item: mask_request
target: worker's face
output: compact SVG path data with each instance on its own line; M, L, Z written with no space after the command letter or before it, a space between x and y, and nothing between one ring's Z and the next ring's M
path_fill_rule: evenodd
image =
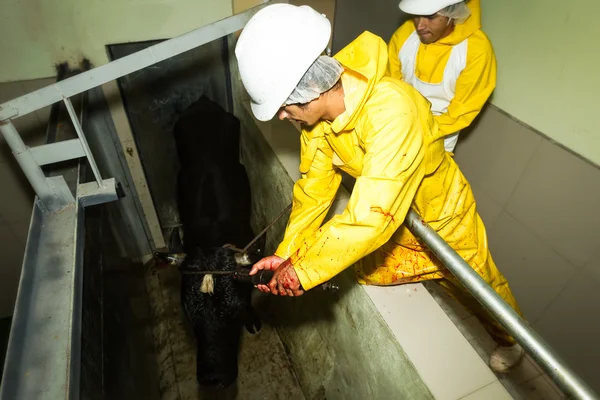
M424 44L428 44L433 43L447 36L452 32L454 25L452 21L447 17L441 16L437 14L434 14L430 16L414 16L413 19L420 41Z
M282 120L286 119L291 121L295 121L304 125L311 126L317 123L321 118L322 114L320 109L318 106L317 101L314 100L304 105L298 105L294 104L281 107L277 114L278 118Z

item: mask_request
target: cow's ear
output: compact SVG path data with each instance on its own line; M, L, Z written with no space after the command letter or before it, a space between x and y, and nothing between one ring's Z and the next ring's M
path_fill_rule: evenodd
M235 261L238 266L247 266L252 264L252 263L248 254L244 252L242 253L235 253L234 257Z
M173 266L180 266L186 258L186 254L182 253L171 253L155 252L154 255L155 258L161 260L161 261Z

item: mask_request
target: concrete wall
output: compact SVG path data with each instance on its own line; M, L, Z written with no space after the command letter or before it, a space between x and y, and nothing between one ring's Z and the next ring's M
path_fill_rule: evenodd
M288 3L299 6L303 5L307 5L313 8L319 12L326 15L332 25L335 23L336 13L336 3L340 0L289 0ZM233 13L236 14L260 4L268 2L268 0L232 0ZM333 38L333 34L329 46L331 49Z
M501 109L597 164L600 164L600 136L593 110L600 81L600 77L594 72L600 60L597 38L600 34L600 25L588 22L589 16L600 14L600 2L593 0L562 1L558 0L531 0L524 2L517 0L483 0L483 25L492 42L498 58L498 84L492 102Z
M0 0L0 36L4 38L0 43L0 54L5 55L0 66L0 82L42 78L54 75L54 64L65 61L77 62L81 57L88 57L95 66L104 64L109 61L104 47L108 44L170 38L231 15L232 11L232 1L214 0L177 0L168 2L157 0L144 1L132 0L85 1L65 0L39 1Z
M112 235L116 238L115 242L119 245L120 255L124 257L139 258L151 252L153 242L150 229L142 217L143 211L127 161L132 156L123 150L116 131L107 100L104 96L103 88L98 87L87 91L86 111L82 127L86 135L88 144L97 164L100 174L104 177L112 177L120 184L125 196L114 202L108 203L102 206L105 210L103 215L112 230Z
M392 35L397 28L407 17L398 8L399 0L379 0L368 2L368 12L364 0L336 0L335 27L333 37L333 49L334 53L340 50L366 30L382 37L385 41L389 41Z

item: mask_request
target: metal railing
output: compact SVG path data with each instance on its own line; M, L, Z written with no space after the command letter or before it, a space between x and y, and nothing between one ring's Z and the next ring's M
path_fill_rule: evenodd
M600 398L581 378L576 375L540 336L484 281L474 269L417 214L414 210L410 209L405 220L406 227L417 237L422 240L446 267L473 295L536 361L569 398L591 400Z
M83 129L71 102L71 98L101 85L241 30L252 16L265 4L153 46L128 56L58 82L0 105L0 130L35 192L36 196L23 264L0 391L0 400L67 399L79 399L81 358L82 291L84 232L84 207L116 200L117 192L115 178L103 179L84 134ZM24 143L12 121L37 110L60 102L64 104L77 137L32 148ZM87 160L96 182L84 183L70 178L68 184L63 175L47 177L41 167L47 165L75 159ZM288 1L271 1L275 3Z
M75 158L87 158L96 179L98 193L102 194L104 201L112 196L107 196L107 185L114 189L114 180L103 180L99 172L69 100L73 96L180 54L209 42L241 30L252 16L265 5L261 5L249 10L155 45L143 50L0 105L0 129L20 165L34 189L42 206L50 212L64 208L75 201L62 184L54 179L46 178L40 166ZM415 212L411 210L404 221L412 233L421 239L444 264L540 365L566 394L576 399L599 399L593 390L575 374L506 302ZM23 143L11 120L61 101L65 103L79 139L51 144L31 149ZM18 365L24 369L17 372L34 377L28 381L36 385L65 385L49 378L44 372L47 365L62 365L58 359L41 360L39 354L31 354L26 352L18 352L23 357ZM20 392L20 396L7 397L7 389L0 392L0 399L30 399L24 391L10 391L11 395ZM12 359L9 344L6 364L10 372ZM93 197L94 191L85 183L85 195ZM27 346L27 337L21 337L17 343L21 346ZM64 391L64 398L76 397L73 391ZM287 3L287 0L276 0L269 3ZM23 283L23 278L18 294L22 297ZM59 355L55 354L47 357L64 357L64 353Z

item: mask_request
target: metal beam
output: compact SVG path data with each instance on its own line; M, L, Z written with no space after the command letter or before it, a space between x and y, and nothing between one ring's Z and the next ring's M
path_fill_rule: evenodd
M69 393L76 391L78 383L71 380L71 374L79 369L79 353L72 350L73 326L78 323L72 319L76 307L80 306L79 299L75 297L75 288L80 284L81 266L77 261L80 257L77 252L83 250L78 240L82 226L82 218L76 217L80 211L80 204L74 203L57 213L48 213L35 206L31 222L6 357L4 373L0 393L0 399L67 399Z
M131 73L142 69L242 29L253 15L266 5L276 3L287 3L287 0L273 0L268 3L257 6L248 10L155 45L130 55L59 82L0 105L0 121L13 118L17 118L60 101Z
M79 139L73 139L64 141L34 147L30 149L36 161L40 166L74 159L84 157L85 153L81 143Z
M477 272L417 214L414 210L410 209L405 220L405 226L417 237L423 241L446 267L473 295L538 363L569 398L591 400L600 398L583 380L579 378L537 333L481 278Z
M0 390L0 400L67 399L79 399L81 348L81 320L84 235L84 206L117 200L113 180L108 180L101 189L95 182L78 185L77 200L59 212L49 213L39 207L40 203L36 201L30 227L5 363L4 373Z

